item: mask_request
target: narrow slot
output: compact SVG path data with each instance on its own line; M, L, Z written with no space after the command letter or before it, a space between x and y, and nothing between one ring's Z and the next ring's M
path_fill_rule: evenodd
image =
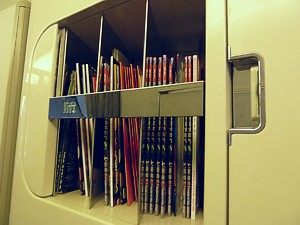
M94 119L61 119L58 128L58 135L59 139L57 147L56 173L55 188L55 195L74 192L78 192L78 201L83 202L81 207L90 208L92 204L91 199L92 194L93 172L98 175L98 170L101 170L101 165L97 166L93 171L93 161L94 149L98 144L94 142ZM56 94L64 96L92 93L94 90L94 85L93 81L96 74L98 50L100 27L100 15L96 15L72 24L61 29L68 31L65 46L61 46L61 48L65 47L64 54L59 55L60 69L58 82L57 87L61 87L61 90L56 90ZM64 105L64 113L73 113L77 110L75 102L66 102ZM98 155L102 153L97 149L96 154ZM87 30L88 26L92 30Z
M151 117L144 119L142 140L143 146L141 150L141 179L142 185L139 209L142 216L142 223L146 223L161 220L174 221L186 224L190 223L189 219L195 220L196 224L202 222L204 186L204 130L205 116L199 117L195 116L177 117L172 115L180 115L180 109L176 109L176 101L187 101L191 99L199 98L199 103L204 100L204 96L199 96L191 90L177 90L168 92L162 92L159 96L159 110L161 114L170 116L157 118ZM192 0L182 2L151 0L149 3L145 65L144 86L153 86L187 82L205 81L205 2ZM153 182L155 191L153 195ZM191 105L187 103L187 108Z

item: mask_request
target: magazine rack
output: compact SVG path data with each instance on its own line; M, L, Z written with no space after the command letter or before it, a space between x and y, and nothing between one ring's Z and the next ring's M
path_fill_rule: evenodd
M35 96L30 99L30 105L41 106L42 111L36 112L40 116L48 119L47 126L44 133L40 132L41 140L46 140L54 143L44 151L35 145L28 148L27 153L36 159L34 165L30 164L30 171L40 174L33 179L26 175L30 173L25 169L25 175L29 188L37 195L66 206L72 205L77 210L89 208L89 214L106 222L145 223L153 220L155 216L144 215L142 221L138 202L129 207L122 206L114 207L104 206L103 194L87 197L81 196L78 191L62 194L55 194L54 185L48 185L55 182L55 167L56 159L55 150L58 146L60 119L100 118L173 117L182 117L191 116L204 118L204 78L200 81L185 83L181 80L176 84L120 90L113 90L105 92L90 93L66 96L62 96L62 91L65 73L75 70L75 63L92 65L99 72L100 57L109 58L113 49L119 49L127 56L130 62L140 65L144 82L146 67L146 56L160 56L164 54L176 56L177 52L181 56L198 54L201 59L201 69L204 77L205 47L205 1L191 0L175 2L171 0L164 1L156 0L119 0L101 2L81 12L59 21L48 29L54 34L53 42L50 47L52 60L47 62L51 68L45 77L52 80L47 85L47 93L40 98ZM189 224L191 220L181 218L181 216L166 217L162 220L178 221ZM200 212L195 223L202 223L202 217ZM49 31L45 31L38 42L43 42L43 36ZM33 64L40 57L33 55ZM24 166L29 165L25 158ZM39 129L38 125L30 129ZM35 71L32 78L39 72ZM36 186L32 183L43 184ZM29 146L32 140L28 140ZM47 164L52 166L43 167ZM47 110L42 109L47 106Z

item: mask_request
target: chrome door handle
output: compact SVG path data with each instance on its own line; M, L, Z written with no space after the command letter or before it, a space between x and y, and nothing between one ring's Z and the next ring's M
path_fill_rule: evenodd
M257 78L258 84L258 114L259 118L258 125L255 127L233 127L229 129L228 134L228 145L231 146L232 142L232 135L235 134L255 134L261 132L264 128L266 123L265 106L265 82L264 77L265 79L264 70L264 65L263 58L257 54L243 54L245 55L235 56L231 57L230 54L228 58L229 63L233 66L233 68L240 70L246 70L250 69L255 66L258 68L258 80Z

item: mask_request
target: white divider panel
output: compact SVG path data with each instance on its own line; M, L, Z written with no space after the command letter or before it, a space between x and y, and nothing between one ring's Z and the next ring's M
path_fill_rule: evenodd
M46 30L41 36L34 50L32 58L30 73L27 77L26 81L29 85L27 96L27 121L25 139L23 163L24 165L24 173L27 184L30 189L34 194L42 197L52 195L53 189L55 159L57 130L57 121L52 121L48 120L48 111L49 97L53 97L55 78L56 80L56 71L58 48L58 29L57 25L53 25Z

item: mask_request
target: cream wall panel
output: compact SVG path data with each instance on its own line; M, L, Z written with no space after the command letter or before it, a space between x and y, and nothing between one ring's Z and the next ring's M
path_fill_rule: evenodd
M30 6L29 2L24 1L17 4L13 5L0 12L0 26L2 29L0 48L0 75L1 73L0 81L1 85L0 98L0 191L0 224L8 224L10 204L14 163L17 130L18 124L18 117L20 101L20 96L23 74L25 49L26 43Z
M9 98L8 94L11 90L11 86L12 80L10 71L11 69L11 63L13 55L14 43L14 33L15 17L17 9L15 5L0 11L0 25L2 33L1 37L0 46L0 82L1 86L0 91L0 191L0 224L5 224L8 218L4 215L9 212L10 190L8 190L9 184L11 180L10 176L11 176L13 169L13 159L11 159L13 156L13 149L6 147L10 144L7 138L8 129L7 125L7 121L9 108Z
M0 80L1 85L0 94L0 122L1 126L0 131L0 143L2 142L3 122L4 119L7 91L9 79L9 72L12 58L13 44L13 32L14 30L16 7L12 6L4 10L0 11L0 26L2 31L4 35L1 36L0 49L0 75L1 73ZM2 169L3 163L0 163L0 180L1 182ZM0 159L2 160L5 158L1 155L5 153L0 152Z
M0 12L1 10L5 10L5 9L10 7L11 6L17 3L19 1L17 0L1 0L0 5Z
M230 225L250 224L265 225L295 225L300 224L299 212L300 208L300 138L300 103L299 99L300 93L299 85L300 81L299 70L300 48L300 2L295 0L284 0L248 1L228 0L228 10L229 21L228 26L229 42L233 56L248 53L256 53L264 57L265 67L266 114L266 127L261 133L254 135L233 135L232 144L230 151L230 162L229 217Z

